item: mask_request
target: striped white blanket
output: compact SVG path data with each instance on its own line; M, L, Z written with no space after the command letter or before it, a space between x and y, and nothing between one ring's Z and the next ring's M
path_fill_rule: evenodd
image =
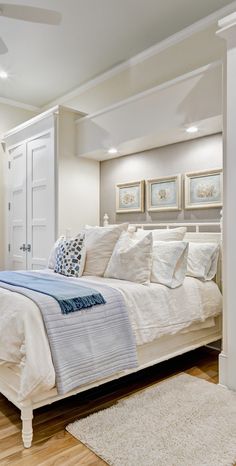
M56 384L58 393L62 395L82 385L111 375L123 370L137 366L136 345L123 296L118 290L102 284L96 284L96 289L104 298L107 303L74 313L63 315L57 301L48 295L0 282L1 287L24 295L36 303L40 310L43 318L49 342L56 375ZM70 279L61 276L62 286L64 288ZM91 287L89 281L83 282L83 286ZM95 287L93 282L91 286Z

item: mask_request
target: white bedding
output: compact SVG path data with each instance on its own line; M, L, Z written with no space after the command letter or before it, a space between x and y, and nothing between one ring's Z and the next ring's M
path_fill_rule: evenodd
M186 330L190 325L206 321L210 317L214 317L220 313L222 308L222 296L216 284L212 281L204 283L191 277L186 277L182 286L172 290L162 285L152 283L148 286L122 280L104 278L100 277L83 277L79 280L91 280L95 282L102 282L121 291L126 302L137 345L145 344L159 338L163 335L172 334ZM35 303L22 295L0 288L0 307L1 311L0 328L0 364L7 364L19 371L21 375L21 383L19 399L23 399L33 394L50 389L55 385L55 374L49 346L40 311ZM48 270L44 273L54 273ZM208 320L205 326L210 326Z

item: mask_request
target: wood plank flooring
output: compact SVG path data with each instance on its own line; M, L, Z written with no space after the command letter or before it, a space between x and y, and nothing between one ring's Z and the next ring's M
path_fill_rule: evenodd
M189 353L127 377L81 394L39 409L34 414L34 437L33 446L28 450L23 448L21 440L21 425L19 412L17 408L0 395L0 465L25 466L75 466L79 465L88 466L101 466L106 464L81 443L64 430L66 425L71 422L90 413L114 404L119 399L180 372L184 372L214 383L218 383L218 352L207 348L202 348Z

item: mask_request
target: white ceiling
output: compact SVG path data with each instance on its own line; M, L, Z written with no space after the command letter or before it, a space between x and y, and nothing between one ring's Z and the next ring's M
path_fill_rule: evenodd
M24 5L55 10L61 13L62 17L61 23L56 26L44 25L0 16L0 35L8 47L8 53L0 56L0 68L9 72L9 79L0 83L0 97L14 100L37 106L42 106L118 64L208 15L222 7L230 4L232 0L22 0ZM5 4L22 5L21 0L5 1Z

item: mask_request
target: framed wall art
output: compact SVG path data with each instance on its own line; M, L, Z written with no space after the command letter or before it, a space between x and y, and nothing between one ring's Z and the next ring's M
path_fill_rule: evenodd
M223 176L222 169L213 169L215 170L204 171L192 173L185 173L185 180L184 184L185 188L185 209L197 209L218 207L222 207L222 190Z
M144 182L142 179L141 181L137 181L124 183L116 185L116 213L125 213L140 212L144 212Z
M164 177L153 179L147 180L147 207L148 211L156 212L161 211L168 211L181 210L181 175L174 175L172 176Z

